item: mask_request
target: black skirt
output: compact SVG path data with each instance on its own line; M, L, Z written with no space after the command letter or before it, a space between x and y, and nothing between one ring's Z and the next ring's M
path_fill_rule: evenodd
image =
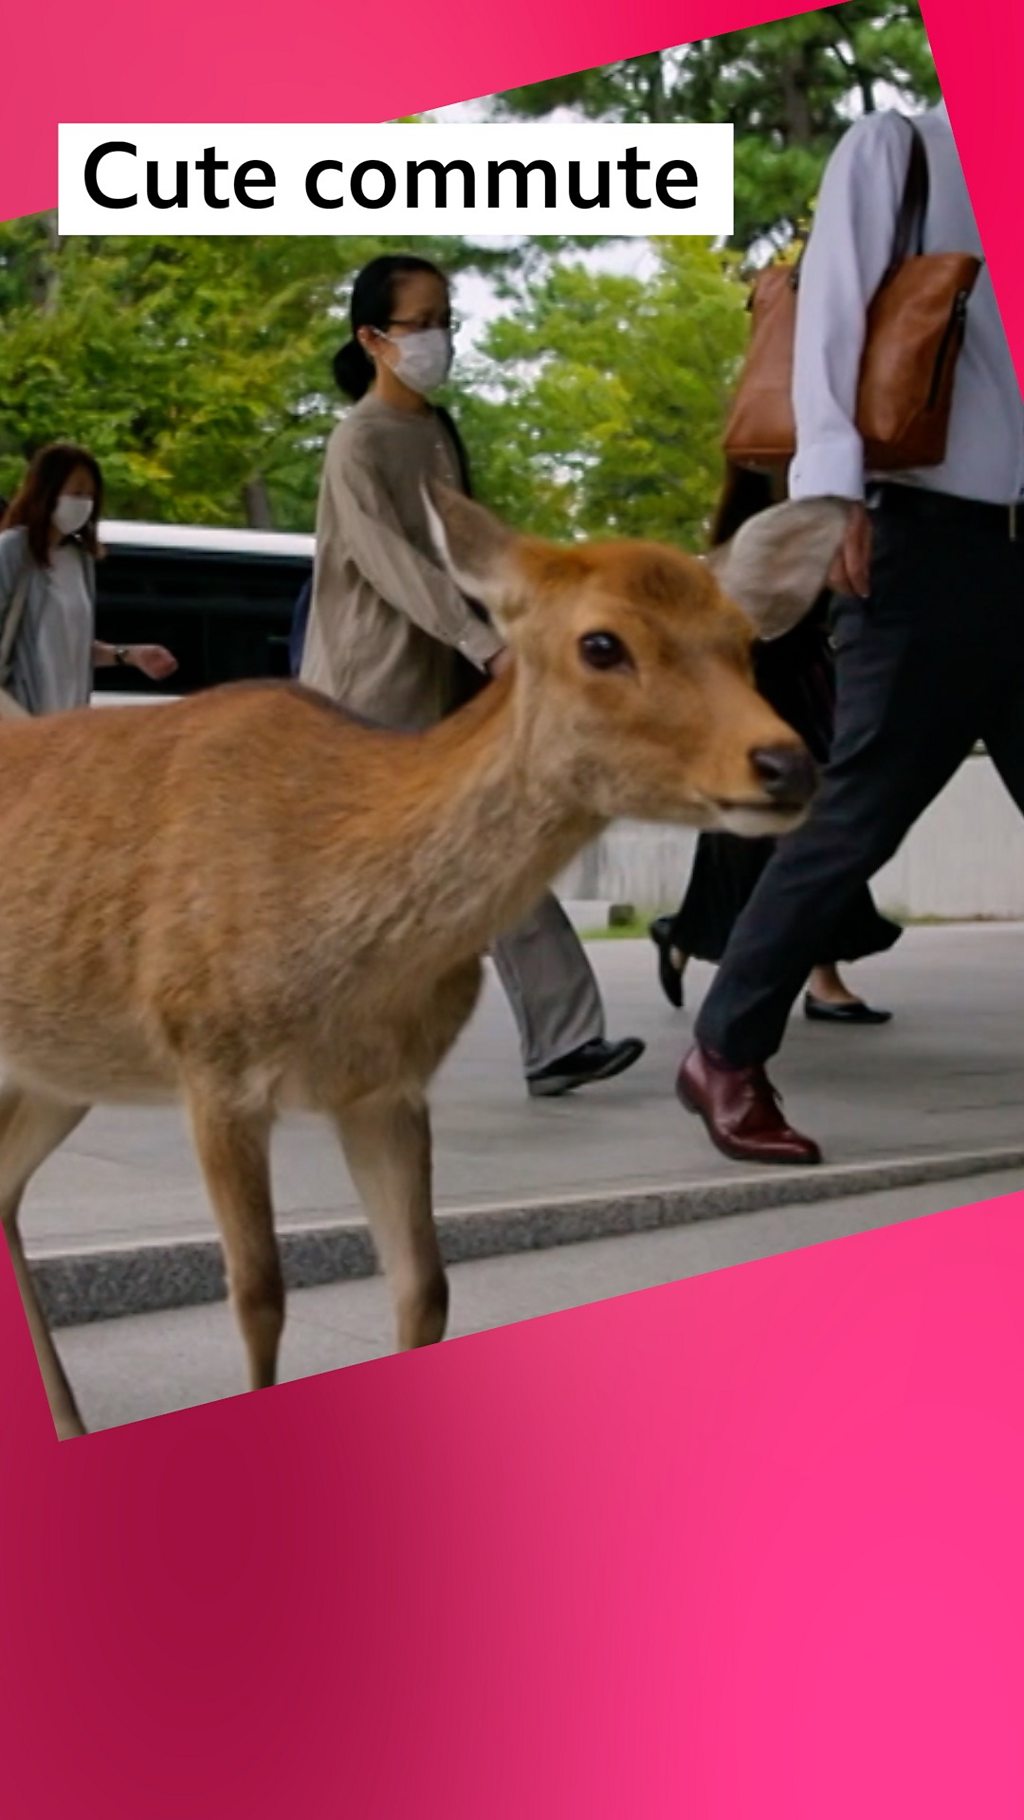
M774 839L747 839L725 833L701 834L686 894L672 925L672 943L682 954L715 963L721 959L735 924L777 845ZM828 760L834 721L834 670L828 634L828 597L783 638L755 646L755 669L758 688L782 719L798 733L819 765ZM821 964L848 962L890 949L902 932L900 926L879 914L868 886L863 886L849 904L830 944L832 953L820 957Z

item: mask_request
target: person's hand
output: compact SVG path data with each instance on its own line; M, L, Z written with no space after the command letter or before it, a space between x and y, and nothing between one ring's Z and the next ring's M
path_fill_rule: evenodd
M828 572L827 585L834 593L867 599L870 592L872 548L872 527L868 512L862 504L854 503L850 507L841 545Z
M157 645L137 645L129 648L129 662L151 680L161 681L174 674L178 668L177 660L169 650Z
M487 662L486 668L492 679L497 679L508 672L512 668L513 660L511 652L506 646Z

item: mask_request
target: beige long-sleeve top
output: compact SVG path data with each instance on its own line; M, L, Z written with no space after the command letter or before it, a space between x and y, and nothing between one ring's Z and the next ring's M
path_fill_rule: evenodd
M433 725L453 705L458 651L481 669L502 647L501 637L476 614L439 565L430 536L422 495L423 482L433 478L453 487L461 486L455 449L441 420L433 413L410 413L388 405L368 394L333 431L326 452L318 507L313 594L300 678L357 714L395 728L412 729Z

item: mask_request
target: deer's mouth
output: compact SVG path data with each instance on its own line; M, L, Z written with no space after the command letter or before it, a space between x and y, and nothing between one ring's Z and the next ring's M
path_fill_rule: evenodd
M708 799L720 830L754 838L791 831L805 819L809 806L808 802L794 797L793 799Z
M739 799L717 798L710 799L714 807L723 812L738 812L758 814L771 816L777 813L796 813L805 812L809 805L806 799L794 796L793 798L753 799Z

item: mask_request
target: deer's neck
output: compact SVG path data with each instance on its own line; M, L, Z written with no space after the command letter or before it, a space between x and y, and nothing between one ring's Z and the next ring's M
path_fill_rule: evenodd
M554 878L601 829L604 823L574 807L555 759L531 730L514 686L495 684L470 708L396 752L391 829L395 836L393 890L382 937L411 943L423 964L433 955L451 965L478 953L530 911Z

